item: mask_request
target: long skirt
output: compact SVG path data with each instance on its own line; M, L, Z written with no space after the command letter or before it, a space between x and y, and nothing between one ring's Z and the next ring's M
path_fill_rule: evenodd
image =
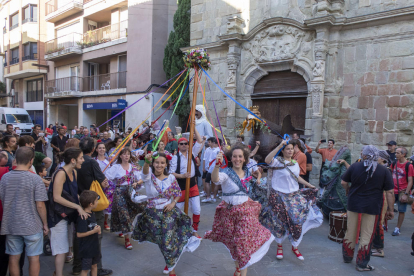
M177 264L182 254L187 251L192 252L197 249L200 244L201 240L193 236L193 230L191 226L191 218L179 209L180 208L174 207L171 211L164 213L163 209L150 208L146 208L142 214L138 215L134 231L131 237L141 243L148 242L158 245L164 258L169 271L173 270Z
M133 229L133 225L132 224L136 216L144 211L146 203L137 204L131 201L129 190L132 186L124 185L116 188L113 195L112 211L111 218L111 232L115 232L119 233L128 234L132 233Z
M275 237L276 242L280 244L288 237L293 246L297 247L300 243L305 233L310 229L319 227L323 221L323 216L316 204L317 190L305 188L289 194L282 193L271 189L269 197L267 198L267 189L256 185L253 190L253 194L252 198L264 203L259 219L262 225L271 231L271 232Z
M104 188L103 191L105 194L109 202L109 204L108 208L104 210L104 214L111 214L112 210L113 195L116 187L116 185L114 182L110 181L108 181L108 187Z
M229 206L224 200L217 206L212 230L207 232L204 238L212 240L214 242L222 242L228 249L234 261L238 262L240 268L244 269L262 259L269 249L274 237L267 229L260 224L258 218L261 208L261 204L250 199L242 204L229 207Z

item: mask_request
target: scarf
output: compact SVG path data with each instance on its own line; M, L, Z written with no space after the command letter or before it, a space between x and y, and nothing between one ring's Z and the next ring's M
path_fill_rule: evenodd
M196 105L196 110L200 112L202 114L200 118L201 119L197 119L196 117L196 125L199 125L205 121L208 121L206 120L205 109L203 105Z
M292 159L289 163L285 163L285 161L283 157L279 156L276 159L284 166L280 167L276 167L270 168L269 166L268 170L267 183L266 182L267 188L267 195L268 199L270 195L270 190L272 186L272 182L273 172L275 170L281 170L286 168L294 179L297 181L298 181L298 179L288 167L289 166L294 166L296 162Z
M375 146L371 145L368 145L363 148L362 153L364 165L369 176L369 172L372 168L372 172L370 176L368 177L372 177L377 167L378 163L379 151Z
M249 173L249 171L246 166L243 170L244 170L245 174L245 178L241 180L235 171L231 168L224 168L222 172L227 174L232 181L238 186L239 190L235 192L229 193L224 193L221 195L226 196L244 196L248 195L251 182L252 178Z

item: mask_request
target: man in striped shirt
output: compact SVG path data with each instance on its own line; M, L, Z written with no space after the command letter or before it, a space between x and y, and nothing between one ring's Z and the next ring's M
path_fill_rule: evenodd
M9 261L9 271L11 276L20 276L19 260L25 244L26 248L26 254L29 260L29 275L39 275L40 269L39 255L43 253L43 236L49 233L47 222L46 210L44 202L48 200L45 187L42 180L38 175L34 174L29 171L34 161L34 152L33 148L27 147L20 147L16 153L16 157L17 167L12 171L4 175L0 182L0 200L2 201L4 210L1 226L1 234L6 236L6 254L10 254Z

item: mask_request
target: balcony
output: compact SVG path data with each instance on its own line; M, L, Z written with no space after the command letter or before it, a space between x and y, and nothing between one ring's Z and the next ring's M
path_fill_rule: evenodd
M51 0L45 3L45 20L48 22L54 23L69 16L79 12L83 11L83 1L81 0Z
M38 57L37 53L34 53L29 55L23 56L22 60L23 62L29 60L37 60L38 58Z
M78 33L72 33L53 39L46 42L45 50L45 60L55 60L73 55L77 55L82 54L81 43L82 39L82 35Z
M12 58L10 62L10 65L18 64L19 62L19 58L18 57L16 58Z
M127 71L123 72L118 72L99 75L86 77L69 77L46 81L45 84L45 92L47 98L76 97L99 95L119 93L126 93L126 83Z
M83 40L81 45L83 49L93 47L91 50L98 48L112 46L108 44L116 44L116 40L127 37L128 20L126 20L121 22L110 25L91 31L86 32L83 36ZM95 46L106 43L100 47L95 47Z
M18 22L17 24L11 26L9 30L11 31L12 30L18 27L19 26Z
M37 22L37 19L33 18L27 18L23 20L22 23L23 24L27 23L28 22Z

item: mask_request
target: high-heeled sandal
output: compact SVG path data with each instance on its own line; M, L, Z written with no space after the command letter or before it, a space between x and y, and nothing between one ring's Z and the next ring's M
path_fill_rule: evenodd
M163 274L169 274L169 271L167 265L166 265L163 271Z
M296 256L298 259L303 261L304 259L304 258L297 248L295 250L293 246L292 245L292 251Z
M240 276L241 273L240 268L236 268L236 272L235 270L234 276Z
M277 245L277 253L276 258L280 260L283 259L283 246L281 245Z
M129 250L132 250L133 249L132 244L131 244L129 239L125 239L125 248Z

